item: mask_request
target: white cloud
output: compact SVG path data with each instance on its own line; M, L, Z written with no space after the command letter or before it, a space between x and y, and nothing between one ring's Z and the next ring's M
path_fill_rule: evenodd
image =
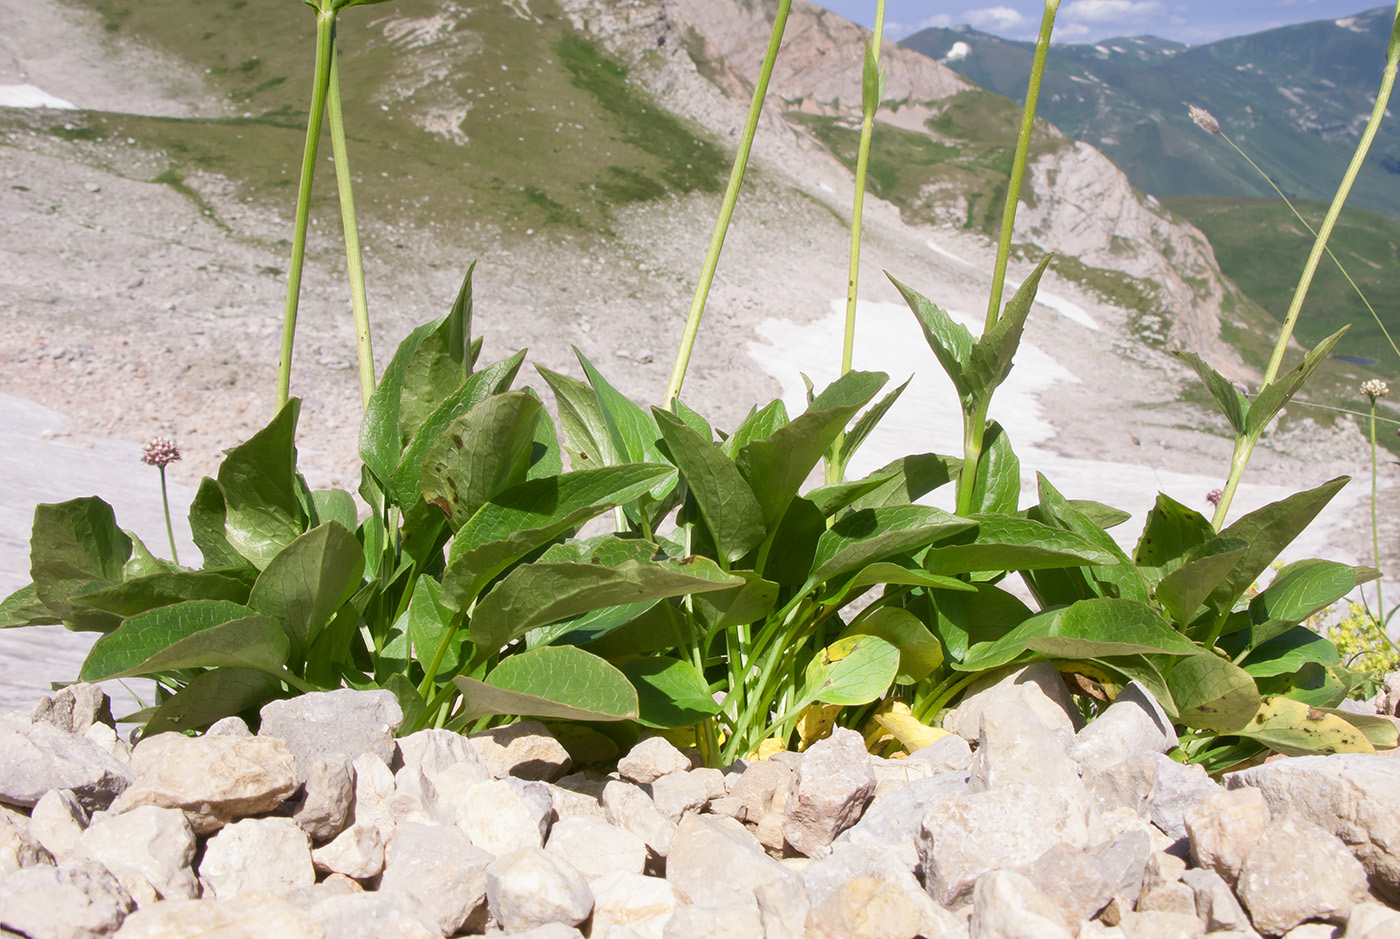
M916 23L911 24L890 22L886 24L886 33L892 37L904 38L926 29L935 28L950 28L953 24L953 18L947 14L936 14Z
M1026 18L1018 11L1012 8L1004 6L967 10L963 15L963 20L973 27L989 31L1004 30L1010 30L1021 25L1026 22Z
M1141 23L1162 12L1164 6L1156 0L1073 0L1060 13L1065 20L1087 23L1110 25L1133 25Z

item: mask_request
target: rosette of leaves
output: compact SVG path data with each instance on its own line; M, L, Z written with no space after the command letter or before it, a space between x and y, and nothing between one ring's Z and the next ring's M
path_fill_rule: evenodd
M578 526L659 488L674 487L675 470L667 464L625 462L564 472L554 426L534 392L510 390L524 353L476 370L469 273L450 315L413 331L402 343L369 402L361 432L362 496L371 511L361 522L351 494L335 489L312 491L297 471L294 439L299 403L291 399L266 428L227 454L215 479L204 479L190 509L190 525L204 565L193 571L153 557L136 537L119 529L110 506L94 498L36 508L31 557L33 582L0 605L0 625L61 624L102 633L80 671L83 681L149 676L158 682L160 701L137 716L149 731L200 728L228 714L251 713L276 696L344 686L393 689L405 708L407 729L505 715L620 722L639 716L638 684L618 667L571 641L583 619L598 638L643 605L668 597L731 589L742 582L704 558L671 559L640 540L573 541Z
M1340 665L1336 646L1304 625L1307 618L1378 575L1375 570L1319 560L1304 560L1282 569L1267 589L1253 594L1251 587L1347 481L1343 477L1254 511L1218 533L1207 518L1161 494L1130 556L1107 531L1130 516L1098 503L1067 500L1040 476L1037 505L1019 512L1020 468L1007 436L995 422L988 422L974 477L960 482L978 527L931 545L919 560L926 572L960 577L970 588L916 587L899 599L900 607L929 625L945 652L949 673L916 686L913 713L931 719L979 676L1038 660L1051 660L1083 691L1105 703L1131 680L1150 689L1178 726L1182 754L1218 770L1268 749L1290 754L1362 751L1397 745L1394 724L1335 710L1361 678ZM995 328L978 340L935 305L899 283L941 365L953 380L968 420L984 417L991 394L1007 373L1044 264L1019 290ZM1336 337L1332 337L1252 403L1195 357L1189 357L1244 432L1257 433L1298 388ZM1038 610L997 584L1010 572L1022 577Z

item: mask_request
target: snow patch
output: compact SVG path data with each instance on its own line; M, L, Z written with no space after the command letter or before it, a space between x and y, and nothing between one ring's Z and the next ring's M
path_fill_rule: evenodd
M961 41L956 41L941 61L948 62L959 61L967 58L971 51L971 47L968 43Z
M36 86L29 84L0 85L0 107L26 108L77 109L76 105L68 101L49 94Z
M940 247L931 240L926 240L926 246L935 253L950 259L960 264L971 267L975 266L970 262L963 258L949 252Z

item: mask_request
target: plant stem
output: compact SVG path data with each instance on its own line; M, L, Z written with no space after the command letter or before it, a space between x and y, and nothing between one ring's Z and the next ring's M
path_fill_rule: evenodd
M352 184L352 177L345 136L338 77L338 54L335 48L333 31L331 58L329 70L328 113L346 250L348 275L350 279L363 407L367 405L376 385L365 284Z
M790 9L792 0L779 0L770 38L743 131L739 147L693 300L663 405L669 409L679 395L725 238L739 195L762 108Z
M165 467L159 467L165 521L173 562L177 565L179 564L178 553L174 536L169 504ZM1374 416L1372 424L1373 452L1373 475L1374 473ZM1373 493L1373 515L1374 513L1374 491ZM1372 410L1374 415L1374 404Z
M294 227L294 234L288 276L288 285L281 342L275 407L280 410L289 398L290 372L309 215L309 205L320 134L329 86L335 13L317 10L316 55L311 106L304 149Z
M1021 191L1041 85L1053 27L1060 0L1046 0L1041 26L1036 46L1008 189L985 323L985 329L991 329L998 320L1016 212Z
M1320 228L1302 273L1261 385L1261 390L1273 382L1277 376L1299 315L1322 254L1354 182L1377 133L1393 89L1400 60L1400 3L1398 1L1387 53L1387 59L1371 116ZM1230 474L1213 518L1213 525L1217 531L1221 528L1253 448L1265 428L1261 427L1251 434L1238 437Z
M862 125L856 164L848 269L845 327L841 371L842 376L852 370L859 273L863 208L874 120L879 104L880 79L879 62L885 11L885 0L877 0L875 25L869 47L871 51L868 61L873 60L876 76L874 88L876 92L872 97L869 86L869 76L863 74ZM846 436L843 430L838 436L831 451L834 458L827 461L825 478L828 484L840 482L844 475L844 462L839 457Z
M1370 503L1374 562L1376 569L1380 570L1380 560L1378 526L1377 499L1378 476L1377 471L1377 446L1376 439L1375 398L1370 402L1370 418L1369 422L1371 459L1371 484ZM1376 584L1378 616L1383 617L1385 612L1381 578L1377 578Z

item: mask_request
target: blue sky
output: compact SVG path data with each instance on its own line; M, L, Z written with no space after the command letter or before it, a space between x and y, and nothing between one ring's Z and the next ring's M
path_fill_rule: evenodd
M1340 18L1376 7L1375 0L1139 0L1062 0L1056 23L1055 39L1068 42L1089 42L1111 37L1149 34L1194 44L1311 20ZM1044 6L1040 0L886 0L886 34L897 39L929 26L949 26L966 23L987 32L1013 39L1035 39ZM873 26L875 0L816 0L821 5L866 26Z

